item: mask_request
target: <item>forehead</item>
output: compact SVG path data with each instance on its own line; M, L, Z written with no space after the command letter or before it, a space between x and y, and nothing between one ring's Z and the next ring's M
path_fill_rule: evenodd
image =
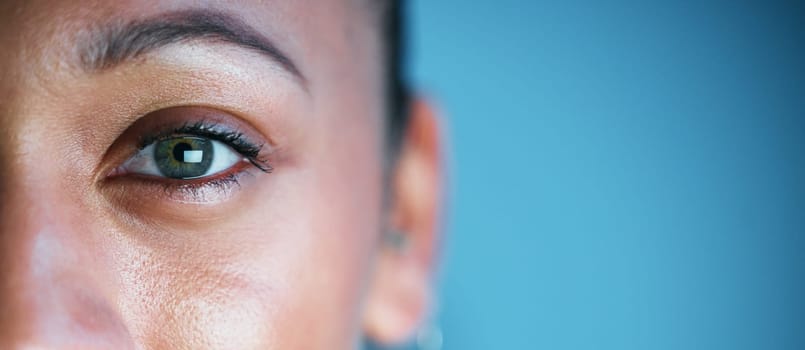
M208 1L186 0L97 0L91 1L12 0L0 2L1 16L6 27L27 29L28 33L48 34L48 29L65 35L81 30L89 25L117 20L144 18L162 13L192 9L214 9L233 14L262 29L280 31L284 29L294 31L302 29L323 29L333 24L343 24L358 21L364 22L372 17L368 14L376 11L377 6L370 6L359 0L314 0L274 1Z
M376 8L361 0L243 1L187 1L183 0L161 1L113 1L59 1L35 0L31 1L5 1L0 4L0 41L7 50L0 57L8 68L15 61L25 62L26 70L36 69L53 71L54 66L58 69L77 66L83 53L82 43L94 33L119 25L156 18L174 13L202 10L225 14L245 24L271 40L299 66L313 71L319 63L336 62L338 58L361 59L361 55L369 61L375 61L380 57Z

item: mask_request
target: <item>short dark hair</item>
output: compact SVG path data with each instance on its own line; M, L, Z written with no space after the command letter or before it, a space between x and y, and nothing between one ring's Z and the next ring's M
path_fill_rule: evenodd
M386 3L383 10L382 27L383 32L381 37L385 42L385 53L387 64L386 91L387 137L387 145L392 154L396 154L399 147L408 122L410 104L408 87L405 81L406 69L406 50L404 9L404 0L384 0Z

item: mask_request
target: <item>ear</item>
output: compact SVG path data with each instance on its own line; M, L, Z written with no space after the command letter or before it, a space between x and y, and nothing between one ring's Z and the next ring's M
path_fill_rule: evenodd
M429 312L433 299L433 278L436 267L439 238L442 197L442 156L440 123L432 107L422 99L416 99L412 105L408 127L403 139L391 183L393 194L391 202L387 235L392 239L383 239L367 301L364 322L365 330L370 339L380 344L388 345L400 343L410 338Z

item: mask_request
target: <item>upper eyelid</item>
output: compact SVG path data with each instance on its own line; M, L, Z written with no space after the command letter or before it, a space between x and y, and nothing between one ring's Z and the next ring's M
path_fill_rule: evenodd
M255 146L258 152L266 143L258 143L250 140L242 131L224 126L218 123L203 120L201 121L189 122L175 128L158 132L157 134L145 135L139 140L139 148L142 148L152 143L160 140L170 138L182 134L191 134L199 136L209 137L221 141L230 143L241 141Z
M181 135L191 135L205 137L222 142L233 148L237 152L242 154L251 163L263 172L271 172L273 168L266 159L262 158L260 154L266 143L257 143L249 139L243 132L220 123L203 119L196 121L185 123L178 127L172 128L149 135L143 135L139 142L138 149L142 150L149 145L162 140Z

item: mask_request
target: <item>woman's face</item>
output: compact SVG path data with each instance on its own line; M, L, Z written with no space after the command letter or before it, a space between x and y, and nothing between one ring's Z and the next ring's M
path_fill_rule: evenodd
M426 130L410 140L391 183L393 199L385 206L384 96L385 64L378 10L373 1L261 1L228 3L196 1L5 1L0 7L0 194L0 349L350 349L366 334L383 341L399 339L410 332L425 310L436 203L432 123L414 121L414 130ZM382 248L383 233L391 228L409 234L413 251Z

